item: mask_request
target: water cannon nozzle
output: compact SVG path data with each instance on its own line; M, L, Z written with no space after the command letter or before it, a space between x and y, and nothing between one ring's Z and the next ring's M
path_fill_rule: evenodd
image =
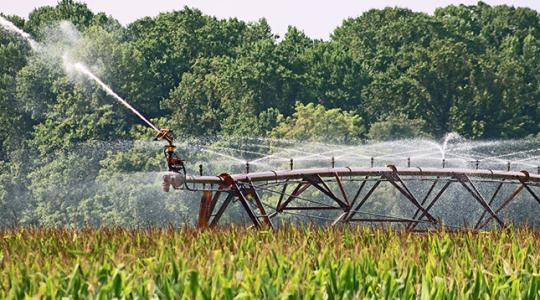
M161 140L165 140L168 142L168 146L166 147L170 147L175 148L173 141L172 135L172 131L170 129L166 128L161 128L158 133L154 139L156 141Z
M161 128L156 136L153 140L165 140L169 143L164 147L164 152L168 167L169 171L175 172L177 173L183 171L185 175L184 160L175 152L176 148L173 142L172 131L167 128Z

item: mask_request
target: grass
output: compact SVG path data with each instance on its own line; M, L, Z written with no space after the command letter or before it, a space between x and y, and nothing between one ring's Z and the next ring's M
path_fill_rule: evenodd
M311 228L291 228L275 231L257 231L239 228L227 228L201 232L189 229L145 229L129 230L117 228L95 229L52 229L19 228L0 231L0 298L22 299L32 297L46 299L66 297L107 299L114 298L215 299L283 298L340 299L372 298L473 299L540 299L540 232L528 229L508 230L483 233L461 232L457 233L439 232L424 234L376 229L347 228L333 229Z

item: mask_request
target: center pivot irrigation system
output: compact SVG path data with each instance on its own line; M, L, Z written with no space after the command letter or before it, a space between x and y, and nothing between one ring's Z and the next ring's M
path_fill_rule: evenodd
M197 226L201 228L215 227L220 224L227 209L232 210L232 203L239 203L247 221L257 228L266 227L275 228L281 215L291 215L305 218L333 226L340 224L365 223L372 225L389 224L413 230L421 230L445 227L444 216L451 213L463 217L465 226L480 229L497 226L502 227L508 226L503 213L508 206L519 197L531 201L540 208L540 199L537 189L540 185L540 175L524 171L520 172L482 169L401 167L390 165L383 167L354 167L295 169L286 170L261 172L238 174L230 174L224 173L218 176L196 176L186 175L183 160L176 154L170 133L167 129L161 129L157 139L164 139L169 142L165 149L165 157L170 171L163 176L163 188L167 193L171 188L202 193L200 204ZM370 202L382 200L373 196L378 189L386 190L388 196L410 208L399 211L403 216L388 215L388 208L380 204L380 211L372 209L378 205L372 205L369 213L363 209ZM436 216L432 210L438 202L456 200L454 193L457 187L462 190L458 197L468 202L462 212L456 211L451 202ZM494 186L489 192L482 192L478 185ZM472 218L468 213L474 207L478 207L477 212ZM409 187L422 183L427 188L421 189Z
M425 229L448 226L445 221L450 214L466 220L462 224L478 229L494 226L504 227L508 224L505 214L514 203L526 201L530 204L517 212L519 220L524 208L529 214L533 209L532 218L520 221L540 223L540 201L539 197L540 175L524 171L516 172L485 169L466 169L443 168L433 168L409 167L404 168L391 165L384 167L374 167L366 168L357 167L335 168L333 160L330 168L293 169L292 159L290 170L249 173L248 167L245 174L222 174L218 176L188 176L182 158L177 155L171 132L167 129L159 129L104 83L82 63L74 63L73 68L94 81L110 95L134 113L157 133L156 140L167 140L164 152L169 171L163 176L163 188L167 192L172 188L202 193L197 225L201 228L218 226L228 208L230 213L238 202L247 220L257 229L265 226L273 228L280 223L280 216L290 215L333 225L356 223L378 224L389 223L412 229ZM7 20L0 16L0 25L25 39L34 50L39 50L38 44L26 33ZM399 216L389 214L388 200L398 204ZM455 195L456 186L461 189L461 195ZM485 192L486 186L494 186L490 192ZM418 188L419 183L425 184L426 188ZM458 200L466 205L457 205ZM376 196L382 191L383 197Z

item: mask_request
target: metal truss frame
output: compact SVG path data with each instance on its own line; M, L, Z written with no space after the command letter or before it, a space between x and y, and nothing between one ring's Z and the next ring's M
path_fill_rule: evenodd
M417 230L421 223L424 229L437 228L444 226L441 220L432 214L432 209L448 190L451 185L459 185L470 197L471 201L479 204L482 209L480 216L474 223L473 229L485 229L491 224L501 228L507 226L500 212L524 191L540 205L540 198L532 187L540 185L540 175L525 172L510 172L472 169L418 168L400 168L390 165L382 168L329 168L263 172L259 173L212 176L189 176L185 182L193 186L189 190L202 191L197 227L202 228L210 228L218 226L225 212L232 202L238 201L254 228L276 228L273 219L285 213L301 216L308 211L327 211L336 214L331 218L316 216L309 217L322 219L332 226L355 223L382 224L386 223L397 224L410 230ZM394 188L398 195L413 207L414 213L407 217L399 217L373 213L366 217L358 216L367 214L361 210L372 197L374 193L383 183ZM428 180L432 182L424 194L411 190L406 182L410 180ZM479 181L496 183L495 191L489 195L482 194L477 185ZM309 189L323 196L327 201L323 203L303 196ZM267 203L261 196L262 191L278 194L277 203ZM501 190L505 186L515 186L512 192L503 198ZM344 182L354 185L355 192L348 195ZM367 182L373 182L369 188ZM197 189L197 185L205 187ZM331 185L337 186L332 190Z

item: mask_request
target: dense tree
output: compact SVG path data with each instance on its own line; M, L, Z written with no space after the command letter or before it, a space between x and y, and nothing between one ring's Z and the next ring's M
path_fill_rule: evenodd
M400 115L388 117L385 119L372 124L368 133L367 136L370 140L380 141L395 140L411 138L426 137L425 130L426 132L426 125L424 120L420 119L408 119L405 115L401 114Z
M261 32L265 39L255 41L242 46L241 57L219 56L211 58L199 58L193 65L191 72L185 73L179 86L171 92L170 97L163 102L164 107L172 111L172 121L180 132L196 135L231 134L256 135L261 133L257 120L260 114L266 114L270 108L286 113L290 111L290 101L293 101L296 89L293 82L298 78L295 74L280 63L279 53L276 49L274 37L263 34L267 31L265 23L256 23L250 31Z
M306 141L310 141L334 143L349 143L358 141L364 132L364 128L362 126L360 117L351 113L343 111L340 109L327 109L320 104L316 105L312 103L306 104L297 103L293 114L274 128L270 134L272 137Z
M13 16L7 18L32 34L44 47L35 52L22 40L0 28L0 227L22 222L32 224L95 224L146 225L141 220L151 220L151 224L163 224L181 217L175 211L189 207L170 198L152 201L157 184L144 176L145 185L136 185L142 172L160 172L163 168L160 150L155 145L135 142L149 139L154 133L91 81L66 66L72 61L82 61L119 94L162 127L171 127L180 138L215 136L218 142L236 136L270 137L341 143L353 143L364 138L380 140L430 136L437 139L452 130L469 139L540 137L540 15L535 10L484 4L450 6L438 9L431 15L400 8L372 10L344 21L334 32L329 41L313 40L293 26L281 39L274 35L265 19L249 23L233 19L220 20L189 8L140 19L125 27L103 13L94 13L84 4L71 0L61 0L57 5L38 8L32 12L27 20ZM191 159L201 160L196 152Z
M50 26L54 26L60 21L66 20L75 25L78 29L82 30L91 24L94 16L93 12L85 4L72 0L60 0L56 6L45 6L38 8L31 12L28 20L25 24L24 28L35 36L41 37L46 34L45 30Z
M95 187L93 183L97 170L97 162L95 157L80 155L76 153L65 153L61 152L56 155L52 161L37 168L28 175L32 182L30 188L33 198L33 204L36 216L40 224L48 226L58 226L64 224L84 225L84 211L80 209L81 203L87 202L89 198L93 197L95 191Z
M307 99L297 99L299 100L308 101L312 99L326 107L331 108L342 108L346 110L355 110L358 114L363 115L363 108L364 102L362 96L362 91L367 85L369 80L366 72L363 68L361 63L355 62L352 58L349 51L343 45L332 42L326 43L319 43L314 47L307 51L307 59L310 61L309 68L306 75Z
M7 159L9 152L14 150L21 141L27 136L30 129L28 118L17 101L17 74L26 66L29 49L25 42L10 34L2 28L0 28L0 161ZM6 17L19 26L24 26L24 20L17 17Z
M146 61L146 67L152 76L147 79L152 87L153 99L160 100L167 97L170 91L178 85L184 72L189 71L197 58L202 57L209 57L225 55L234 55L235 48L243 42L243 33L246 29L246 24L235 19L227 20L221 20L203 15L199 10L186 8L182 10L168 13L163 13L155 18L143 18L135 22L128 27L128 38L135 48L140 50Z
M29 206L28 197L27 199L28 192L26 188L27 181L25 177L25 172L20 163L7 163L0 160L0 227L4 227L16 225L16 224L31 221L25 215L33 213Z

